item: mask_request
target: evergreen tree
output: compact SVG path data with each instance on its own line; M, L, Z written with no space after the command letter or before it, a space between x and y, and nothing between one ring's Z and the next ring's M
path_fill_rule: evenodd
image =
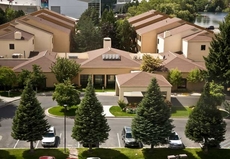
M230 88L230 64L229 66L230 60L230 53L229 55L230 49L230 14L227 14L229 15L225 17L225 21L221 22L219 26L220 32L219 34L215 34L215 36L210 44L211 46L209 55L206 57L204 57L205 63L207 70L208 80L211 81L213 80L216 83L220 84L224 86L226 91L229 86Z
M166 104L162 95L160 91L160 89L155 78L153 78L150 85L149 86L147 91L141 102L138 106L137 110L137 114L132 121L132 131L133 135L137 140L142 142L145 144L151 145L151 149L153 149L155 145L156 146L161 144L165 144L169 141L166 140L170 135L174 126L172 125L172 121L170 118L171 112L170 114L170 109Z
M190 115L186 125L185 134L188 138L196 142L203 143L205 151L208 151L209 146L214 143L216 145L225 140L224 136L225 134L226 128L226 124L223 120L221 113L217 108L214 101L216 99L211 95L210 90L210 84L206 83L204 87L204 89L196 107L195 107Z
M14 139L19 140L30 142L30 150L33 151L34 149L33 142L37 141L42 139L42 135L44 135L48 130L50 126L45 118L45 114L36 97L35 91L34 91L30 80L29 82L29 79L25 88L22 93L20 103L16 111L14 118L13 117L12 131L11 135Z
M104 142L108 138L110 129L107 120L103 114L103 107L96 97L94 89L92 85L91 78L89 78L88 81L88 86L87 84L85 95L76 111L75 121L74 122L74 126L72 130L72 138L82 143L90 145L89 146L89 150L93 149L92 148L92 144L100 142Z

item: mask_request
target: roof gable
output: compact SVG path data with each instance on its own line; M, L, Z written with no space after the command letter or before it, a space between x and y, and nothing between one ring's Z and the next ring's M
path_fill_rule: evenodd
M134 72L136 73L132 73L116 75L117 80L119 85L123 87L146 87L149 86L150 83L153 78L156 78L157 82L159 86L171 87L172 86L162 75L149 73L145 72ZM138 83L138 86L137 85Z
M44 52L41 52L36 56L25 62L13 68L14 71L17 72L21 72L22 68L23 69L27 70L32 71L32 67L33 65L37 65L41 66L42 71L45 72L50 72L50 68L52 64L52 63L56 61L56 53L51 52L53 53L51 53L46 51L42 51Z
M174 53L173 53L169 51L170 52L161 53L161 54L164 58L162 59L164 59L163 63L164 67L168 69L169 70L176 69L176 68L182 72L189 72L194 69L198 69L205 70L206 68L204 66L200 65L197 63L193 62L193 61L188 59L183 56L185 55L181 55Z

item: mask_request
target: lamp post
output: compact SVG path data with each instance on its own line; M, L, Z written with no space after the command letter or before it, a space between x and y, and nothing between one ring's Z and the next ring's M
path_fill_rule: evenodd
M64 104L64 110L65 108L64 113L64 151L66 154L66 116L67 104Z

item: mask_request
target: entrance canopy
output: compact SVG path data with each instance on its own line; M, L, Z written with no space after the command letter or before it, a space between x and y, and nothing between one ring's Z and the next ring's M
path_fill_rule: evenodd
M169 101L171 101L171 89L172 85L167 81L163 75L155 74L144 72L134 72L136 73L132 73L116 75L116 85L115 87L116 91L116 95L120 96L119 97L119 100L123 100L124 98L124 92L146 92L148 87L150 83L153 78L156 78L158 84L160 88L161 92L166 92L166 99Z

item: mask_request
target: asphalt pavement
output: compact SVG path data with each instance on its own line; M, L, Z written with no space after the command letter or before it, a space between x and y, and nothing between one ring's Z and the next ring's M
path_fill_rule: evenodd
M2 127L0 127L0 148L29 148L29 143L25 141L21 141L15 140L11 137L11 132L12 120L16 109L19 104L19 100L7 104L6 106L0 108L0 118ZM105 143L101 143L100 147L107 147L111 148L116 147L124 147L123 141L121 139L121 131L124 126L131 126L132 118L107 118L109 124L111 129L108 140L105 141ZM193 142L186 138L184 134L185 125L188 119L182 118L174 119L175 130L178 133L186 147L199 147L199 144ZM55 126L57 133L57 141L59 141L57 147L64 147L63 139L64 129L64 122L63 118L59 118L47 117L48 120L51 125ZM172 103L177 106L187 106L196 104L199 97L195 96L186 96L188 97L180 96L172 96ZM66 126L67 146L68 148L72 147L76 147L78 148L83 146L71 137L73 124L74 124L74 120L69 118L65 121L67 121ZM102 94L97 94L97 97L102 104L102 105L106 106L112 105L116 105L119 97L109 94L104 94L100 93ZM52 96L38 96L39 101L44 110L50 107L57 105L56 101L52 101ZM230 121L226 121L227 123L226 141L220 144L224 148L230 148ZM37 148L42 148L40 140L33 144ZM148 144L143 146L148 147Z

